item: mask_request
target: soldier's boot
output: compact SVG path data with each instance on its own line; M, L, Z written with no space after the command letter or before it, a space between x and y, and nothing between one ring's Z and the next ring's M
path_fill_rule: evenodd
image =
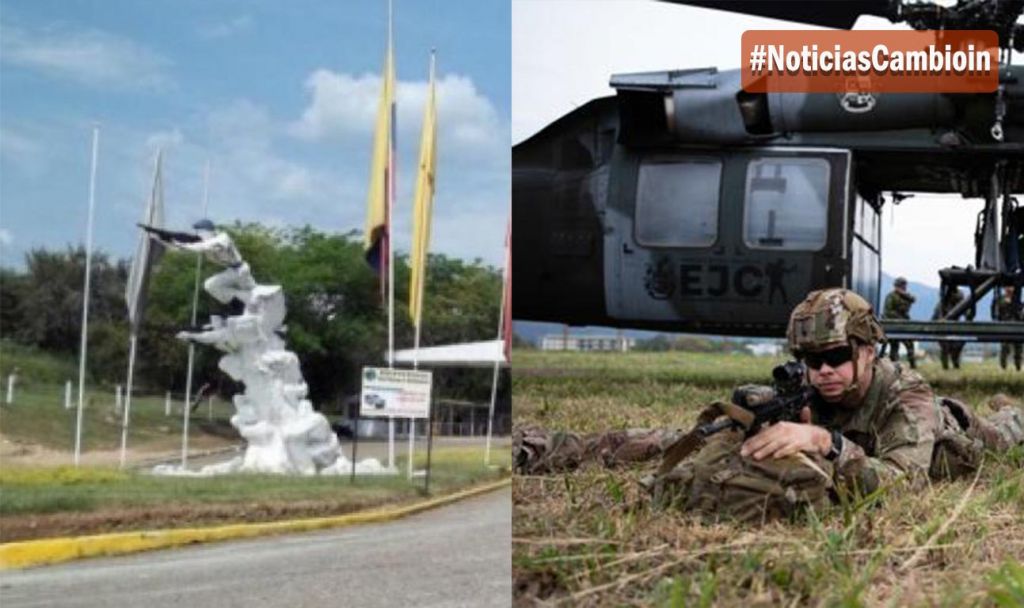
M981 420L980 428L989 438L982 437L987 448L996 450L1003 451L1018 445L1024 445L1024 409L1008 405L1002 407L999 411Z
M677 432L664 429L631 429L598 434L587 438L585 459L598 461L609 467L648 461L661 457L665 448L672 444L679 436Z
M997 395L988 404L996 412L983 418L961 402L946 400L947 406L954 406L954 413L968 436L981 441L987 449L995 451L1005 451L1017 445L1024 444L1024 409L1004 395Z
M572 470L579 466L585 452L582 438L575 434L548 430L537 427L526 427L515 430L513 434L513 466L516 473L523 474L541 474Z

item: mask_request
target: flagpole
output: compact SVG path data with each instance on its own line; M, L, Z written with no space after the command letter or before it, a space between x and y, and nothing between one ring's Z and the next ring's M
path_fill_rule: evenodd
M188 439L191 405L191 390L193 375L195 344L189 340L188 353L188 365L185 396L183 404L183 426L181 468L186 468L188 455ZM191 313L191 329L195 328L197 321L197 310L203 255L197 252L194 288ZM202 218L206 220L208 213L208 204L210 161L207 160L204 170L202 213Z
M395 139L396 132L395 91L391 91L391 96L389 146L388 181L387 219L388 263L388 325L389 329L388 362L389 369L394 367L394 272L393 253L394 249L392 228L396 178ZM394 439L395 429L393 416L389 416L388 423L389 442L388 447L388 468L394 468L395 446ZM392 61L392 73L394 70L393 33L393 11L392 0L388 2L388 46ZM394 84L393 78L391 84Z
M500 362L496 360L494 364L492 382L492 387L489 410L485 454L485 465L490 465L490 454L491 448L493 423L499 374ZM503 336L505 297L505 292L506 286L503 286L502 295L502 300L499 309L498 332L498 340L501 341ZM503 280L503 284L508 283Z
M388 193L387 210L388 268L388 317L389 329L388 362L389 368L393 368L394 364L394 279L393 250L392 226L393 216L394 187L396 183L395 175L396 171L394 153L396 144L394 136L397 130L395 123L397 114L393 111L396 101L392 90L389 127L390 125L388 155L389 153L387 195ZM392 72L394 69L393 38L393 21L392 0L388 2L388 46L392 59Z
M126 447L132 394L138 332L142 310L138 308L138 299L133 302L129 302L130 343L130 348L125 401L123 409L122 431L120 457L120 468L124 468L126 461ZM147 225L155 225L153 214L157 199L157 188L160 187L162 205L162 177L161 173L162 155L162 149L158 149L154 169L154 181L144 220ZM133 260L133 266L137 264L148 264L151 243L147 240L143 249L139 253L144 254L142 260L137 259ZM145 289L146 280L141 282L138 288L140 292Z
M120 458L120 468L124 468L126 461L126 451L127 437L132 391L134 370L137 342L137 330L133 327L130 337L130 347L128 373L126 387L126 394L123 413Z
M427 251L416 251L416 263L424 266L415 270L420 278L415 293L410 293L410 299L415 298L415 304L416 316L414 324L414 336L413 365L414 369L418 369L418 353L420 346L422 319L423 295L425 288L426 259ZM415 419L410 417L408 478L413 478L413 463ZM429 76L430 95L433 95L433 90L435 74L436 54L436 49L431 49ZM428 213L427 217L419 218L415 221L427 222L431 219ZM414 216L421 211L414 206ZM413 247L417 246L415 237ZM421 227L426 231L430 227ZM433 102L428 98L428 104Z
M98 155L99 131L98 123L93 125L92 156L90 178L86 245L85 278L83 292L83 304L79 372L78 399L76 418L74 465L78 466L80 461L82 424L83 420L84 398L84 386L87 351L88 315L90 292L91 259L92 247L94 210L95 202L95 191Z

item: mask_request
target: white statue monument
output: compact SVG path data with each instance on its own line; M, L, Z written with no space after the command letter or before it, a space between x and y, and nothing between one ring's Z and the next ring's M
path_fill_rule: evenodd
M198 236L146 228L168 246L202 253L211 261L226 268L203 283L206 291L224 305L238 299L244 306L244 313L224 318L216 316L199 332L179 332L176 338L214 346L226 354L219 360L219 368L235 380L244 383L245 391L232 399L236 410L230 421L247 443L244 455L227 462L204 467L195 474L204 475L239 472L298 474L349 474L352 463L343 455L337 439L326 418L312 408L296 354L286 349L282 336L286 308L282 288L278 285L258 285L227 232L217 232L209 219L195 223ZM376 459L366 459L356 464L356 473L390 473L395 471L382 466ZM159 465L153 472L168 474L192 474L175 466Z

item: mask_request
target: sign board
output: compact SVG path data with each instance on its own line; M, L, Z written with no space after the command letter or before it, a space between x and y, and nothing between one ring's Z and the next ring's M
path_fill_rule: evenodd
M360 417L371 417L429 418L432 382L432 373L428 371L420 371L403 369L364 367L362 378L362 388L360 398Z

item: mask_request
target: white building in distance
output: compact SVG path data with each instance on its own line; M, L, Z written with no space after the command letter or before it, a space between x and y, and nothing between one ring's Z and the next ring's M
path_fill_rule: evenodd
M541 341L541 350L548 351L585 351L608 352L627 352L635 347L636 339L631 337L611 335L574 335L552 334L543 337Z

